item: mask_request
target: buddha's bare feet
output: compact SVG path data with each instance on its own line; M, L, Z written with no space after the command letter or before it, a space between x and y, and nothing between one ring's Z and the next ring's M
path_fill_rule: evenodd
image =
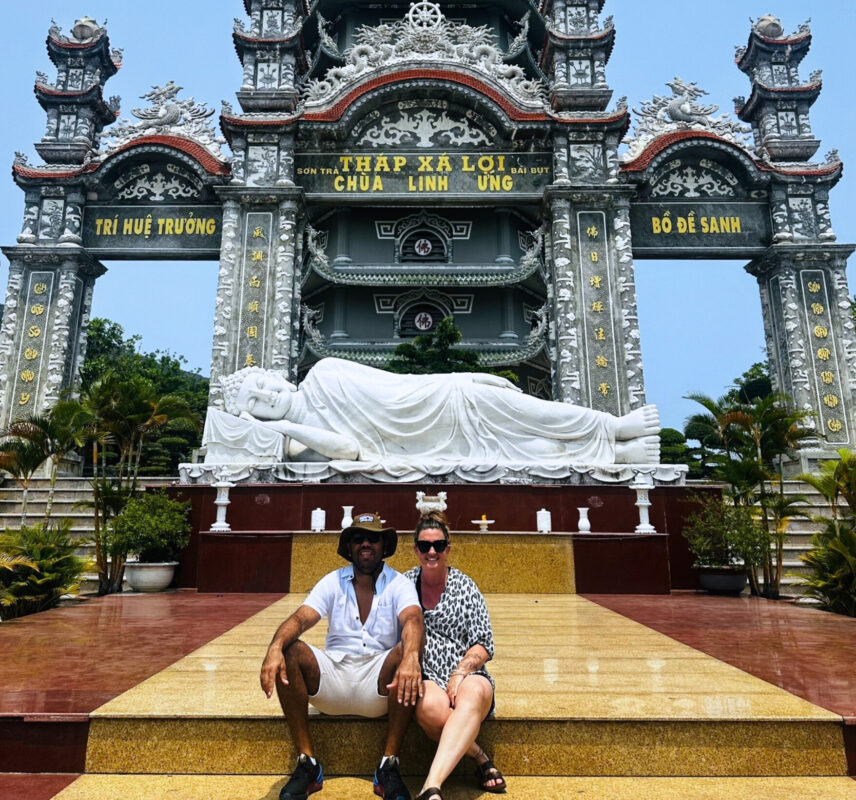
M615 462L623 464L636 464L659 463L660 457L660 439L659 434L639 437L629 441L618 441L615 445Z
M649 404L618 418L618 425L616 431L616 441L627 441L636 439L640 437L658 434L661 429L658 409L655 405Z

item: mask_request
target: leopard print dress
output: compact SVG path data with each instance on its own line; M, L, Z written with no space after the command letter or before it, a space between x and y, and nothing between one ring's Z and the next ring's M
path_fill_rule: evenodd
M446 585L438 603L433 609L423 609L426 642L423 657L423 678L434 682L442 688L446 688L452 672L469 649L476 644L482 645L491 659L494 654L494 642L489 615L484 598L472 579L456 568L449 567ZM415 567L404 574L419 587L421 567ZM494 679L483 667L470 674L484 675L495 689Z

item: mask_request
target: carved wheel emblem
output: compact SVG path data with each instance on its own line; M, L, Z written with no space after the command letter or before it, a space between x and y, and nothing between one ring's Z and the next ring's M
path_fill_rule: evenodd
M427 256L431 253L433 248L431 242L425 238L421 238L415 242L414 248L416 253L417 254L424 257Z
M420 2L411 4L410 9L407 14L407 18L412 27L426 31L435 29L440 26L443 16L439 5L425 0L421 0Z
M421 312L415 316L414 323L416 328L421 331L427 331L431 329L433 325L433 318L431 314L427 312Z

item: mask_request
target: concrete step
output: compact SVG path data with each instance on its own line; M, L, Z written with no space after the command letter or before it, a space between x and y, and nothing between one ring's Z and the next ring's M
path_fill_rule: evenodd
M608 798L612 800L729 800L736 798L751 798L755 800L779 800L786 798L856 800L856 781L844 777L738 778L638 778L514 776L509 782L505 800L567 800L571 798ZM234 800L258 800L278 797L286 778L269 775L144 775L83 775L57 795L53 800L119 800L211 800L216 797ZM361 777L325 777L322 797L326 800L352 800L372 797L372 777L368 774ZM443 785L443 794L446 800L467 800L486 796L477 791L474 780L456 778ZM421 777L404 779L414 798L422 787ZM331 775L322 759L325 775ZM282 771L290 769L291 764L283 764Z

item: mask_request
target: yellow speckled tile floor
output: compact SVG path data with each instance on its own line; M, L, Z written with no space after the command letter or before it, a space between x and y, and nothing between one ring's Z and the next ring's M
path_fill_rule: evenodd
M576 595L489 595L487 596L497 642L497 656L490 666L498 684L497 716L483 725L481 740L508 775L723 776L846 775L841 717ZM291 594L93 712L90 728L86 771L90 773L178 773L276 776L283 773L295 758L277 701L266 699L258 685L258 670L268 642L277 625L301 602L303 595ZM356 775L370 772L382 745L385 721L313 715L313 737L327 775ZM415 725L410 726L402 753L402 770L409 775L425 774L433 749ZM323 643L323 622L306 637L310 642Z
M488 595L488 604L495 632L497 656L489 666L497 682L497 719L641 721L645 720L779 720L820 721L840 720L837 715L576 595ZM93 712L93 718L278 718L282 715L275 699L267 700L258 685L258 671L268 642L277 625L302 601L302 595L290 595ZM307 642L323 644L324 622L308 633Z
M856 781L845 778L550 778L516 777L509 780L508 800L567 800L574 797L583 800L732 800L737 797L755 800L782 800L787 797L802 800L856 800ZM177 776L84 775L57 795L54 800L204 800L276 800L284 779L267 776ZM323 790L315 796L320 800L356 800L374 797L368 778L336 778L325 781ZM454 782L444 787L445 800L471 800L495 796L481 792L468 783ZM408 785L415 795L420 786L418 781L409 780Z

